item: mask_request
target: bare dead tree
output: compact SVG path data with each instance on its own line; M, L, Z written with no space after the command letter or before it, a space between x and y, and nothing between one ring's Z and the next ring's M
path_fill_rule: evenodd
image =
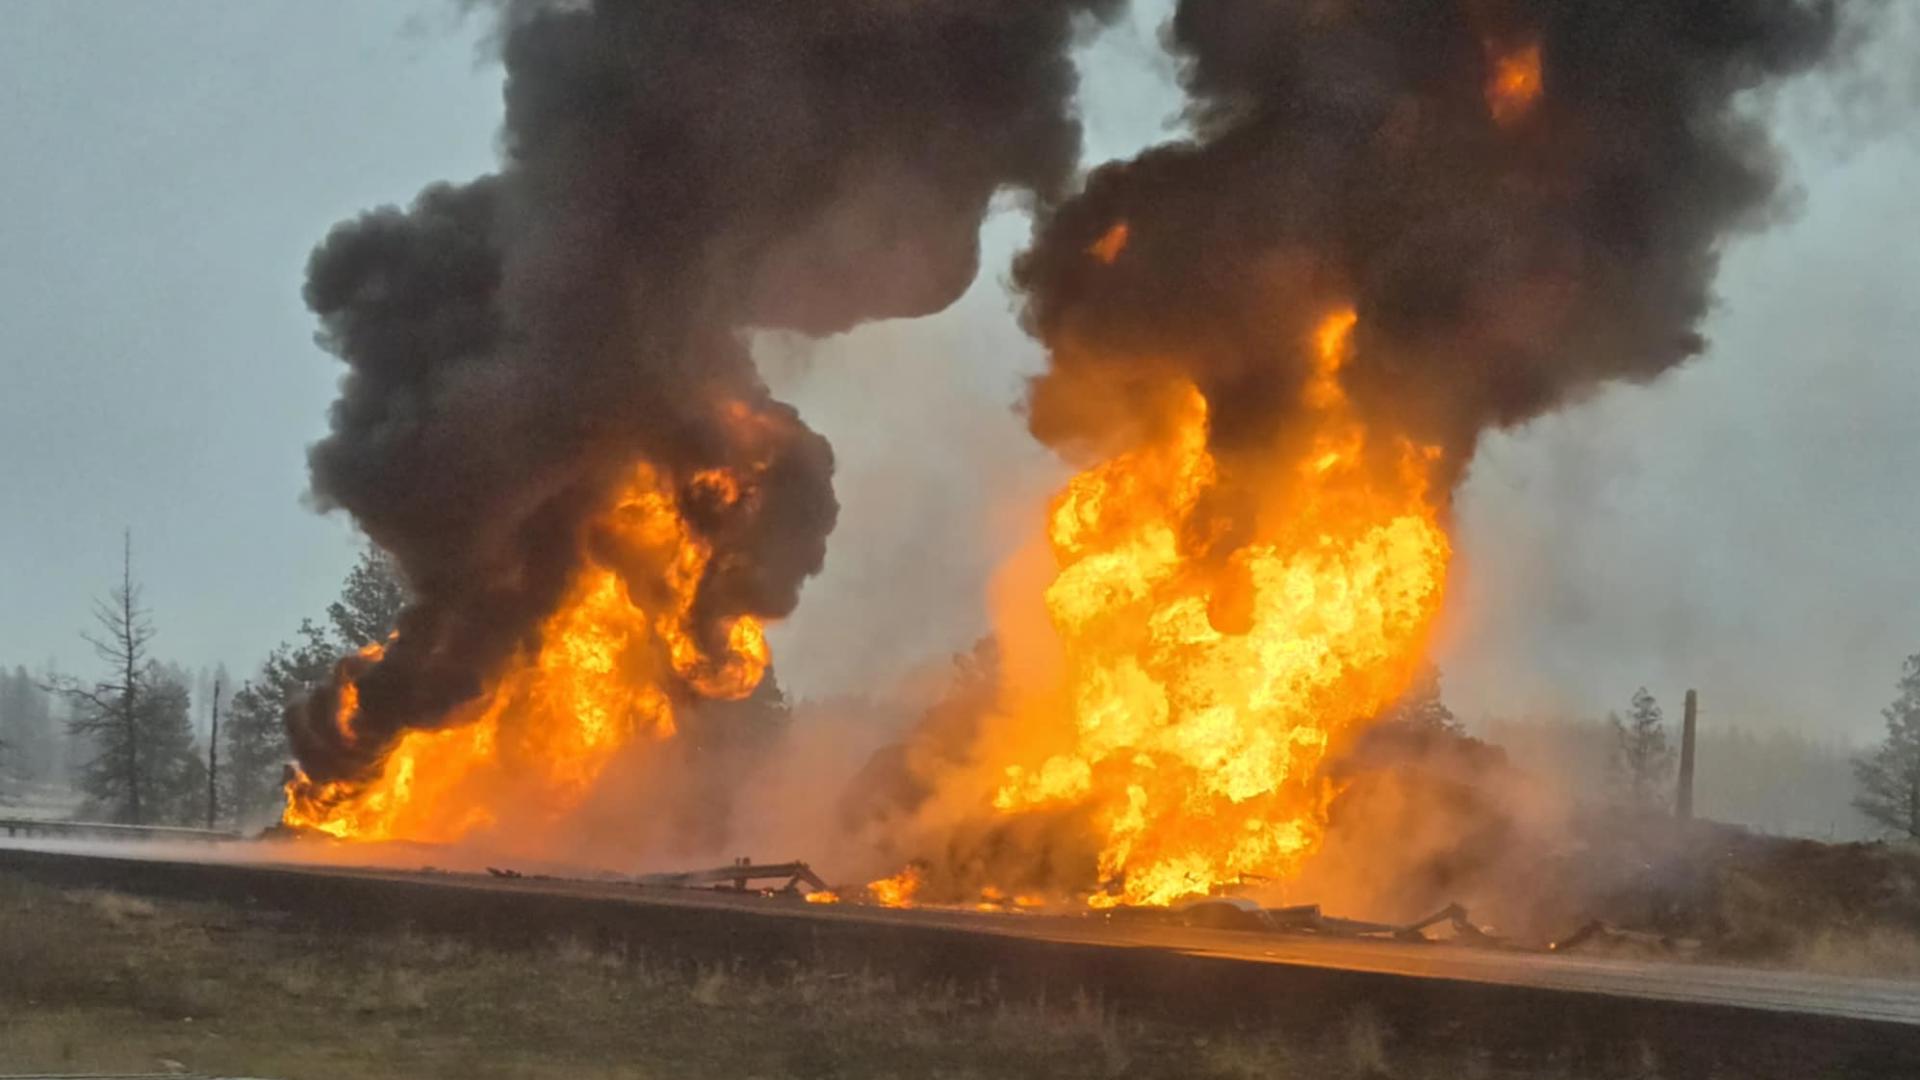
M82 785L88 794L104 802L119 803L122 817L136 825L145 821L140 725L149 679L148 646L155 633L139 600L139 590L131 576L131 531L123 534L123 578L105 600L95 602L94 617L99 629L82 635L112 674L89 685L67 676L50 687L65 697L72 707L68 723L69 733L92 741L97 753L82 774Z

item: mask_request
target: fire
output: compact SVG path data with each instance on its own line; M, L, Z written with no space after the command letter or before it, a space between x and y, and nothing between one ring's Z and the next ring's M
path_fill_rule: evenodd
M357 739L352 723L359 710L359 695L357 686L350 681L340 687L333 722L342 739L350 745ZM358 654L363 660L376 663L384 656L385 646L378 642L370 642L358 649Z
M1047 897L1035 894L1009 895L999 888L990 884L980 889L979 900L973 905L975 910L987 912L1023 912L1045 907L1047 903Z
M837 892L830 890L816 890L806 894L804 898L805 902L811 904L834 904L839 903L841 899Z
M873 881L866 886L868 894L876 903L888 907L912 907L924 883L923 873L918 865L909 865L906 869L891 877Z
M1541 49L1538 43L1531 43L1510 51L1492 53L1491 70L1485 92L1488 107L1495 121L1503 125L1512 123L1529 114L1542 92L1543 78Z
M345 839L449 842L494 826L536 831L574 810L618 753L638 741L667 739L676 733L675 698L668 688L678 682L705 698L739 699L754 691L768 667L769 655L762 625L746 615L728 625L724 650L710 653L694 632L694 602L712 551L689 527L668 476L643 464L596 525L602 551L618 552L620 564L657 567L657 580L633 583L605 564L591 563L581 572L561 607L545 622L539 645L501 676L480 701L435 730L409 732L385 758L376 777L366 781L317 784L300 775L289 786L283 821ZM690 490L728 502L742 498L742 478L710 469L691 478ZM336 724L352 739L360 696L352 675L342 675ZM384 650L373 645L359 657L367 667L380 662Z
M1439 451L1371 431L1358 419L1340 382L1358 316L1339 309L1311 331L1312 370L1303 395L1305 438L1289 444L1269 473L1234 478L1210 449L1207 403L1193 386L1178 386L1169 396L1167 434L1076 475L1052 505L1048 533L1058 569L1045 601L1066 656L1066 717L1018 720L1041 731L1052 751L1005 764L993 804L1006 814L1067 805L1087 811L1100 841L1098 868L1105 889L1091 903L1164 904L1252 879L1286 879L1319 844L1332 791L1317 768L1339 737L1379 713L1409 682L1441 600L1450 547L1429 494L1429 476ZM1203 553L1210 503L1221 497L1253 499L1251 534L1225 557Z
M1130 227L1127 222L1121 221L1110 227L1088 250L1088 254L1108 265L1115 263L1128 246L1130 239Z

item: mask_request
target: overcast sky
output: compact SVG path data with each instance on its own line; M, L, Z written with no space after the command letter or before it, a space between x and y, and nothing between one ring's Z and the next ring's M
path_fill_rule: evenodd
M303 507L305 445L321 433L338 365L317 349L299 291L306 254L333 221L441 178L466 179L491 167L500 78L477 44L484 28L436 0L205 0L167 5L10 0L0 48L0 632L0 663L84 665L87 607L116 574L120 528L133 529L136 565L168 659L248 670L304 616L319 616L354 555L351 526ZM1460 498L1459 567L1440 650L1450 700L1462 713L1604 712L1644 683L1669 702L1698 685L1709 722L1857 740L1872 735L1904 655L1920 650L1920 217L1920 144L1910 124L1842 154L1824 113L1798 108L1792 129L1800 210L1779 228L1730 249L1709 355L1652 387L1626 387L1488 444ZM985 627L984 584L1060 474L1010 411L1038 355L1016 328L1001 278L1025 224L1011 211L990 223L987 269L965 301L935 319L870 327L828 343L763 342L768 375L837 446L844 513L823 575L776 641L783 679L809 695L879 686L965 645ZM1169 134L1179 103L1152 42L1161 4L1148 4L1086 59L1090 157L1126 153Z

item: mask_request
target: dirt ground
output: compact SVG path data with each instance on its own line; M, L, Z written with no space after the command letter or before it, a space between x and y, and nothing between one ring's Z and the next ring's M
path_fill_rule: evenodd
M217 906L71 891L0 877L0 1073L132 1071L263 1077L874 1078L1068 1077L1151 1078L1558 1076L1566 1070L1513 1072L1466 1051L1445 1059L1397 1055L1364 1012L1307 1046L1256 1031L1198 1033L1112 1012L1093 1001L1017 1002L994 991L902 990L878 976L791 968L767 973L725 968L679 968L559 941L537 954L496 952L461 942L398 933L359 935L319 931L273 916Z

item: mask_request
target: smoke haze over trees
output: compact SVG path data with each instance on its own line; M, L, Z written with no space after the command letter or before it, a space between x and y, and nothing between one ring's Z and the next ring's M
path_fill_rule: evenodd
M1455 733L1463 730L1458 719L1442 698L1440 669L1429 660L1423 666L1406 692L1380 715L1379 722L1401 724Z
M43 687L47 679L30 674L24 666L17 666L10 672L0 666L0 776L24 780L52 780L60 762L61 736L55 716L53 696Z
M1854 768L1858 791L1853 805L1879 828L1892 835L1920 842L1920 653L1906 659L1898 685L1899 695L1883 712L1887 732L1881 744L1855 761Z
M1613 734L1612 764L1617 785L1627 805L1640 811L1653 811L1664 805L1670 794L1668 785L1674 766L1674 752L1668 741L1662 711L1653 696L1643 687L1634 692L1625 721L1616 713L1609 713L1608 722Z
M327 611L334 633L304 619L291 640L275 645L253 677L236 687L222 666L196 675L158 658L151 645L157 636L132 575L130 549L122 580L96 608L97 629L87 635L108 670L92 681L65 675L36 676L21 666L0 676L0 780L58 788L72 781L90 800L76 811L82 817L150 824L202 825L206 813L207 753L200 726L218 681L224 688L218 785L219 825L254 829L277 820L282 802L282 770L290 758L285 729L285 714L323 683L341 656L387 636L405 593L389 559L368 546ZM56 706L64 697L66 721L61 723Z

